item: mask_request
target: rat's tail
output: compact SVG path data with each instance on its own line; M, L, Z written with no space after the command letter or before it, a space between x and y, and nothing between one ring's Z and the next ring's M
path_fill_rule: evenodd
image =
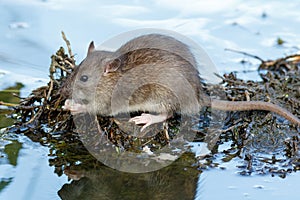
M293 123L298 125L299 127L300 125L300 119L287 110L283 108L272 103L259 101L231 101L221 100L211 99L211 107L214 109L228 111L236 111L257 110L261 110L270 111L275 113L287 119Z

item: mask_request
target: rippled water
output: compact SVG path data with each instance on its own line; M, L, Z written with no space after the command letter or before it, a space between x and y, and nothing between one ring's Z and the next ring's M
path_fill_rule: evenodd
M123 1L69 0L61 1L57 0L1 0L0 8L0 90L12 85L16 82L21 82L26 85L21 91L22 96L28 95L31 90L47 82L50 57L64 43L59 32L64 31L71 42L72 48L78 62L85 58L87 46L92 39L99 44L117 34L139 28L162 28L176 31L189 37L199 44L210 56L220 73L228 71L238 71L238 76L248 79L258 79L256 69L259 61L252 58L223 50L227 48L239 50L256 55L266 60L278 58L288 54L297 53L300 45L299 26L300 18L299 1L252 1L246 2L239 0L216 1L178 0ZM48 162L48 149L30 141L27 137L16 136L7 138L1 135L0 146L1 150L0 165L0 199L59 199L57 192L64 184L70 183L65 175L58 177ZM299 173L293 173L284 179L268 176L256 176L244 177L236 174L236 166L239 161L234 159L231 163L224 163L225 170L218 169L205 171L200 177L198 182L196 199L294 199L298 199L296 192L299 185ZM283 45L277 45L278 39L283 39ZM246 74L242 71L251 71Z

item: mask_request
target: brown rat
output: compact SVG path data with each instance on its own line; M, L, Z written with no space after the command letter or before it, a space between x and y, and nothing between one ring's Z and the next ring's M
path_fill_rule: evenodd
M156 113L156 115L152 114L145 114L129 119L137 124L144 124L143 129L152 124L164 121L175 112L179 112L182 114L194 114L198 113L201 107L210 105L214 109L231 111L254 110L265 110L274 112L284 117L294 123L300 126L300 120L295 116L286 110L274 104L260 101L234 102L212 99L204 92L201 78L197 68L197 63L188 46L173 37L157 34L148 34L132 39L114 52L95 50L93 42L89 45L88 55L67 80L63 90L71 99L66 100L64 108L71 111L74 114L86 112L104 116L113 116L122 113L127 113L139 111L145 112Z

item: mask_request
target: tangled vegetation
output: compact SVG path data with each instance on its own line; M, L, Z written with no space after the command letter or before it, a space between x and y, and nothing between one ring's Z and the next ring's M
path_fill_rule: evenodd
M241 161L239 167L241 174L262 173L278 174L284 178L287 172L300 170L299 145L299 128L291 124L281 117L264 111L248 111L246 112L233 112L223 113L225 120L217 122L221 129L215 131L215 134L208 132L210 120L210 116L206 114L201 115L201 125L191 129L196 134L195 141L209 141L211 153L200 158L199 168L216 167L222 162L228 162L233 159L237 158ZM66 97L61 94L60 89L67 78L75 68L76 64L69 42L63 34L67 47L67 53L62 46L51 59L49 74L50 79L48 85L33 90L30 96L21 100L20 104L14 107L14 112L18 117L14 125L8 129L8 132L21 133L26 135L35 141L50 147L50 163L56 166L56 173L61 174L66 166L75 165L79 161L87 166L95 166L102 165L88 153L78 136L72 117L69 112L62 109ZM225 92L226 99L233 101L241 101L258 100L271 102L286 108L296 116L300 118L300 72L299 67L300 55L292 55L273 61L265 61L261 59L261 64L258 68L262 81L257 82L238 79L234 73L224 74L222 78L223 82L219 85L208 85L207 89L211 92L211 96L216 96L215 90ZM139 139L123 131L118 127L127 125L108 117L98 117L98 122L106 137L120 148L138 151L140 147L149 144L156 148L167 144L169 139L175 135L176 125L178 117L173 118L168 121L168 131L158 131L157 136ZM228 142L231 144L229 149L219 152L217 148ZM221 154L222 159L217 161L214 157L215 154Z

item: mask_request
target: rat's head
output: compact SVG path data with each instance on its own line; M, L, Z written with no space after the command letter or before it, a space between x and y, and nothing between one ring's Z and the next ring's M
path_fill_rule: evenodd
M85 111L92 113L99 114L110 114L110 104L112 93L118 78L119 74L117 69L120 67L121 63L120 59L115 56L114 52L105 51L101 51L95 50L93 42L91 42L88 52L87 56L81 63L74 71L70 76L66 82L67 84L63 87L68 88L68 98L71 98L73 103L79 105L83 105L86 109Z

